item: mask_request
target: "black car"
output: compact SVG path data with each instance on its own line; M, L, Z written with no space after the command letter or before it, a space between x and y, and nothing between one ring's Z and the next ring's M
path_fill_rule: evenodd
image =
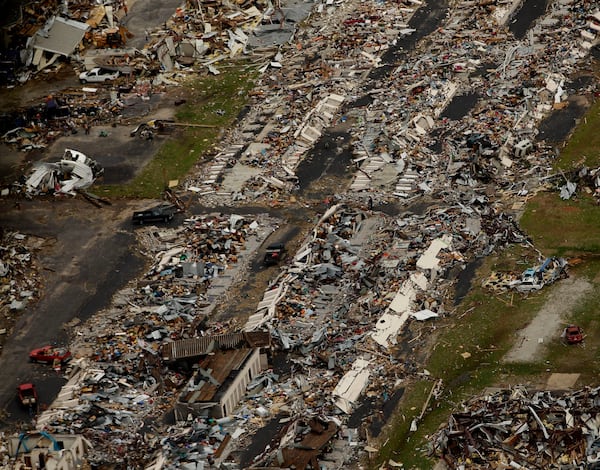
M281 260L285 257L286 251L284 244L274 244L267 246L263 261L266 266L270 266L278 264Z
M177 209L173 204L162 204L146 210L133 212L132 223L141 225L146 223L161 222L168 222L172 220L177 210Z

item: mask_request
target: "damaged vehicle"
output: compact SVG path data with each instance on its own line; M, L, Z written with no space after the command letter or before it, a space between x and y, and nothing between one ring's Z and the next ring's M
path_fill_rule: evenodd
M17 398L20 405L26 408L36 408L38 401L38 397L36 389L33 383L21 383L17 388Z
M545 286L553 283L561 277L566 275L566 270L567 262L562 258L549 257L542 264L537 267L527 268L522 274L520 280L514 282L512 286L518 291L524 293L539 290Z
M82 84L91 83L103 83L109 81L115 80L119 77L120 73L119 71L114 71L98 67L85 71L79 74L79 80Z
M62 364L68 362L71 358L71 352L65 348L61 348L48 345L43 347L35 349L30 352L29 357L32 362L37 362L51 364L58 363Z
M268 267L269 266L277 265L285 256L286 252L285 245L280 243L281 244L274 244L267 246L265 254L263 260L264 265Z
M561 336L566 343L570 345L573 344L578 344L584 341L584 336L582 328L576 325L568 325L563 331Z
M132 218L132 223L142 225L146 223L164 222L166 223L172 220L178 209L172 204L165 203L167 204L161 204L152 208L140 211L134 211Z
M531 291L540 290L545 284L542 274L538 269L532 268L527 268L522 274L521 279L515 288L520 292L527 292Z

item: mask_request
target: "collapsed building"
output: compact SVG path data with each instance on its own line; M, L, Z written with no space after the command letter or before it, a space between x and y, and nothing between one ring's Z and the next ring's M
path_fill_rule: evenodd
M74 194L78 190L82 190L92 185L95 180L103 174L103 168L95 161L78 151L70 149L65 149L63 159L56 163L39 163L35 165L31 175L27 179L24 184L26 193L30 195L43 193L66 194Z
M368 435L378 429L361 413L361 403L368 398L379 408L400 395L404 381L426 376L401 344L409 341L414 349L423 343L421 323L450 314L447 299L458 271L474 258L484 256L511 243L528 242L511 215L546 178L555 153L536 133L543 116L567 103L566 79L580 66L589 49L589 13L577 2L554 2L526 39L518 40L504 26L517 4L450 4L443 24L428 36L429 45L409 41L418 31L413 22L417 2L316 4L314 17L292 46L264 54L263 76L254 94L251 110L222 145L223 151L187 179L183 190L195 194L203 204L218 206L241 200L264 202L284 200L297 193L298 170L307 158L345 155L354 175L348 192L336 191L338 202L325 211L268 288L251 316L242 322L211 319L216 303L227 298L227 291L244 273L230 274L232 267L260 246L266 235L261 223L241 217L210 216L188 219L180 229L139 231L140 241L154 262L144 279L121 292L111 308L77 329L76 349L82 350L57 401L38 419L38 427L63 432L74 429L95 443L87 458L92 462L130 463L157 469L173 465L243 467L250 465L341 468L355 463L370 450ZM275 372L265 365L259 347L246 340L252 334L266 334L290 365ZM248 461L243 451L266 423L281 425L270 443ZM395 216L376 214L364 207L368 197L406 209ZM190 368L164 363L178 347L194 349ZM157 418L177 409L176 424L164 429ZM234 32L229 51L240 50L242 35ZM455 114L452 110L475 97L474 106ZM340 134L320 150L320 140L331 136L332 127ZM235 340L236 347L221 345L222 339Z
M175 407L176 418L186 418L189 413L217 418L223 418L231 414L245 394L248 384L268 367L268 358L271 340L267 331L256 333L242 333L186 339L168 343L163 346L161 353L164 360L169 362L195 358L201 358L197 363L197 370L182 391Z
M9 467L15 470L27 470L35 468L41 468L49 470L74 470L81 467L85 460L86 451L90 448L90 443L80 436L53 434L43 431L38 432L23 432L16 437L12 437L7 440L7 446L8 454L16 460ZM9 464L5 458L4 465Z
M431 450L453 468L488 468L492 461L497 468L525 468L531 466L542 468L598 468L598 416L595 404L598 388L589 388L568 392L529 391L519 386L513 389L493 392L475 398L461 405L461 410L452 413L447 424L433 436Z

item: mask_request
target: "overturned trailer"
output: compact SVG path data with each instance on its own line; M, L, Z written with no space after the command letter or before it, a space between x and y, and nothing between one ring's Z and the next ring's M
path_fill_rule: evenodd
M30 194L51 193L73 194L77 190L86 188L92 185L96 179L102 175L104 170L98 163L81 152L71 149L65 149L63 157L60 161L53 163L42 162L34 167L33 171L25 183L26 192Z

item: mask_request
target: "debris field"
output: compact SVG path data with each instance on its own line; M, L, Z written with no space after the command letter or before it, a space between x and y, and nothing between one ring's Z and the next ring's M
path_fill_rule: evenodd
M255 3L204 2L179 8L163 28L147 32L144 49L125 49L127 32L117 27L123 44L100 55L111 34L104 22L118 21L122 7L79 9L97 21L81 38L97 47L84 64L119 69L118 87L127 82L131 89L110 95L117 112L130 100L142 100L157 87L178 86L178 81L195 72L220 73L218 63L245 55L258 63L261 75L249 97L248 111L224 136L213 159L197 166L174 192L207 207L231 207L231 213L185 214L181 224L140 227L135 234L150 266L142 278L132 281L114 297L110 307L70 329L73 357L65 374L67 382L54 402L36 417L35 430L53 435L74 433L87 439L85 460L93 466L112 465L118 468L357 468L374 450L370 440L380 434L372 418L415 377L432 381L432 400L443 394L444 384L417 364L415 352L424 346L437 318L452 314L452 293L459 272L470 262L515 244L532 245L517 223L517 214L532 193L549 188L565 199L580 189L596 191L596 171L585 167L570 176L551 173L557 144L538 131L546 116L572 105L571 96L590 97L596 90L595 80L580 80L577 90L571 86L577 76L591 77L587 61L600 24L594 5L577 0L553 0L523 35L511 29L523 5L519 2L376 2L315 2L309 11L293 3L281 7ZM478 398L451 416L448 426L436 434L432 453L454 468L581 468L596 461L595 389L560 395L516 389ZM252 260L261 259L268 236L286 221L268 213L246 215L242 204L308 209L312 189L326 187L327 202L301 237L300 247L272 269L273 277L251 315L223 319L219 307L242 302L230 293L253 274ZM514 288L523 293L543 288L567 274L565 260L540 256L539 263L521 274L488 280L490 289ZM49 136L20 125L9 134L12 143L28 150ZM28 178L28 188L56 187L56 165L45 164ZM69 168L80 180L58 178L60 192L91 184L93 161L84 176ZM18 283L2 258L7 286ZM13 302L21 302L22 288L12 287ZM332 182L318 183L319 176L342 175ZM373 404L366 417L359 409L367 399Z

